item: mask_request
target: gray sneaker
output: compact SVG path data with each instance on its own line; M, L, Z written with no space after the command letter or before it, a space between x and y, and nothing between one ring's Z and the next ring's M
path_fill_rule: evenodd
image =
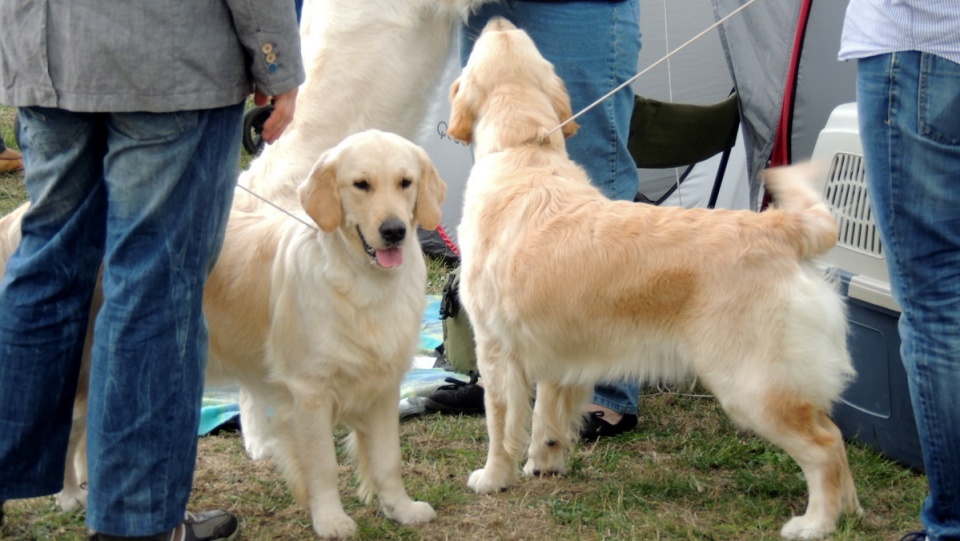
M232 514L223 510L213 510L199 513L186 512L184 521L171 532L149 536L133 537L122 537L93 532L88 536L88 541L202 541L231 540L235 538L239 530L237 518Z

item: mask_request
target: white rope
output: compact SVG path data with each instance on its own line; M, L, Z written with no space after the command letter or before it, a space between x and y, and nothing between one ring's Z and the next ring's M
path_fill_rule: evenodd
M249 194L284 214L298 221L302 224L316 231L320 230L314 225L302 219L298 216L288 211L244 186L237 184L236 187L245 191Z
M570 122L575 120L610 97L612 95L626 87L661 63L669 59L674 55L719 26L755 2L757 0L748 0L748 1L680 46L667 54L643 70L621 84L597 100L566 120L546 134L548 136L560 129Z

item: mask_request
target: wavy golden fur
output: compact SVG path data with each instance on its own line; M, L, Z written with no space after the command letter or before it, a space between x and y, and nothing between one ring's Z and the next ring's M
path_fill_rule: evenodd
M482 33L459 80L451 87L451 134L474 145L476 160L468 181L459 238L462 250L461 297L475 328L479 368L484 382L490 447L485 467L472 473L467 484L479 493L497 492L516 481L518 457L529 440L525 474L561 473L576 438L582 410L597 380L623 377L675 381L697 376L712 391L733 420L785 449L802 466L811 493L807 513L787 521L780 534L789 538L814 538L833 532L840 514L860 509L840 432L827 416L854 373L846 347L846 322L842 299L809 263L835 243L837 227L822 199L806 184L809 168L779 169L767 174L767 184L779 207L762 213L652 206L606 199L567 155L563 138L576 132L575 122L556 130L572 113L563 84L526 34L503 19L494 19ZM529 401L533 384L538 387L533 413Z

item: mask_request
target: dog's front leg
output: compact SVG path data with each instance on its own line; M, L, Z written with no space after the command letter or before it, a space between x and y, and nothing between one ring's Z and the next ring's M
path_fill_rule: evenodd
M355 533L356 524L343 510L338 491L338 466L333 435L334 421L332 414L334 407L329 398L304 389L307 385L298 385L299 389L293 390L294 405L289 431L283 430L291 445L290 454L294 459L293 464L286 465L287 478L297 499L304 499L310 510L314 530L320 538L333 539L349 537Z
M478 335L477 345L478 367L486 384L484 396L489 443L487 459L484 468L474 471L468 479L468 486L476 492L483 494L500 491L517 480L519 455L526 443L526 434L530 416L530 387L523 375L500 351L499 344L488 344Z
M361 420L356 424L354 450L360 482L360 498L369 503L375 491L379 499L381 508L385 516L402 524L412 524L428 522L437 516L430 503L411 500L404 488L401 477L401 456L399 436L399 384L392 388L393 392L380 393L368 404Z
M537 393L534 411L532 435L528 453L528 460L524 468L524 474L529 475L565 474L566 470L566 461L576 442L584 404L585 404L593 386L562 386L554 383L540 382L537 387Z

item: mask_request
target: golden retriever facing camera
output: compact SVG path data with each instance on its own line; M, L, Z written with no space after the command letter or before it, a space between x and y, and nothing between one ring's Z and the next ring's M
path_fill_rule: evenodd
M361 498L368 502L376 495L384 516L404 524L423 523L436 517L430 504L411 500L402 485L399 433L399 388L416 352L425 304L426 266L416 231L418 225L429 230L438 227L446 187L424 149L395 134L370 129L351 136L321 155L298 191L302 208L290 215L266 206L250 211L232 208L223 247L205 288L203 306L210 331L206 383L239 383L246 406L243 423L252 425L280 467L297 501L309 508L315 532L322 538L346 538L355 532L355 522L344 512L338 493L338 467L332 430L341 423L351 429L348 448L356 463ZM67 458L64 489L56 500L67 511L86 506L86 379L93 336L89 326ZM0 272L19 240L19 221L28 204L0 220ZM95 314L103 302L99 284L90 310Z
M338 493L338 471L333 430L340 423L352 429L349 448L357 466L361 498L369 502L375 494L385 516L404 524L427 522L436 516L430 504L410 500L402 485L399 434L400 384L415 355L425 305L426 267L415 227L437 228L446 187L423 149L399 136L373 129L351 136L321 156L298 192L303 206L299 221L270 208L248 213L233 209L228 223L225 244L204 293L204 308L210 328L208 381L222 377L239 382L248 397L272 412L272 417L258 421L296 499L309 508L316 534L327 539L353 535L355 522L343 512Z
M527 34L503 19L493 19L483 31L462 74L451 88L450 136L473 144L476 160L467 183L463 218L458 230L462 257L461 298L475 329L479 369L484 379L489 448L485 466L469 475L468 486L479 493L495 493L517 481L520 453L529 442L524 474L562 473L578 433L583 409L597 380L625 377L657 382L698 377L714 394L731 419L781 447L800 464L810 495L806 513L788 520L780 532L784 538L818 538L833 532L842 512L861 513L841 434L829 417L830 409L854 374L846 347L846 318L841 297L809 263L836 243L837 227L822 199L807 185L808 167L771 170L765 180L777 207L762 213L652 206L606 199L567 155L563 137L575 134L575 122L554 130L572 115L566 88ZM536 385L536 404L530 408L532 386Z

